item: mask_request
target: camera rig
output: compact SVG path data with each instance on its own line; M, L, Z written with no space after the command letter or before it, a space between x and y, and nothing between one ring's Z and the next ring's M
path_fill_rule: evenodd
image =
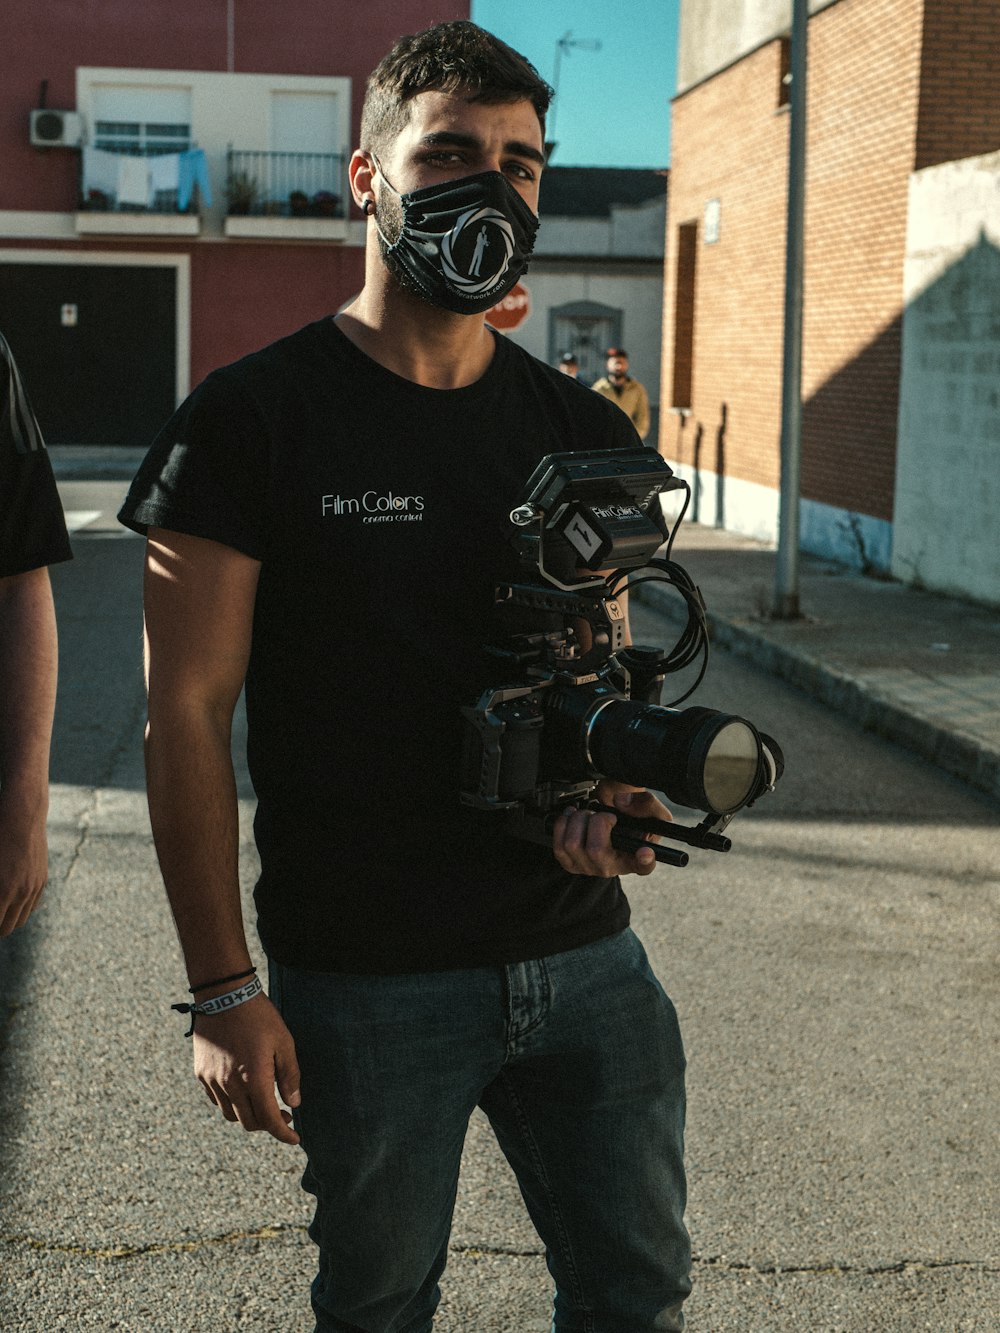
M554 820L568 804L608 810L592 798L602 777L661 792L678 805L706 813L696 826L617 814L611 843L625 851L651 844L658 860L681 866L688 863L687 852L645 841L652 834L699 848L723 852L732 846L724 831L734 816L773 788L785 768L780 746L742 717L705 708L676 709L699 686L707 668L709 646L703 599L687 572L670 558L673 541L691 495L688 487L653 449L635 448L547 454L537 466L509 520L524 578L495 588L496 605L536 615L539 627L486 647L503 682L486 688L474 704L460 709L464 719L461 800L466 805L503 814L516 836L549 844ZM651 579L669 584L686 600L688 622L672 650L629 645L623 593ZM695 682L667 707L658 703L664 676L700 661ZM687 496L672 529L668 530L659 497L683 489Z

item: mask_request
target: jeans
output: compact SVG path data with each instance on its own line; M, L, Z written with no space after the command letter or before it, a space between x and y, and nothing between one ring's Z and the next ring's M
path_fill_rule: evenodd
M612 938L535 961L462 971L386 976L307 972L271 962L271 994L296 1040L303 1100L294 1120L308 1159L302 1185L317 1198L310 1235L319 1247L319 1270L311 1292L317 1333L424 1333L432 1326L446 1259L462 1149L471 1112L479 1104L516 1176L556 1286L553 1329L561 1333L642 1333L683 1329L682 1302L690 1290L690 1247L683 1220L684 1057L674 1008L651 970L637 936L629 929Z

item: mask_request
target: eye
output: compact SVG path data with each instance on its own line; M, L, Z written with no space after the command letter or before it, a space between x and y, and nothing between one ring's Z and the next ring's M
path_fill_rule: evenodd
M535 180L535 175L533 170L520 161L513 161L508 163L506 169L509 174L524 182L530 183Z

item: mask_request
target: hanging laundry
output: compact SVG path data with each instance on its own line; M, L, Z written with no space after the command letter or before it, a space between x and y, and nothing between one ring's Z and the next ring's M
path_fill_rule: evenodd
M198 187L202 204L210 206L212 202L212 196L205 153L200 149L192 149L179 154L178 210L184 211L189 203L194 187Z
M119 208L123 205L132 205L149 208L151 201L149 158L119 155L119 168L117 190Z
M152 155L148 160L149 164L151 189L154 196L160 192L175 192L179 191L180 175L180 153L175 153Z
M91 191L98 191L109 199L117 195L121 155L103 149L92 147L84 147L82 152L83 162L83 192L85 199Z

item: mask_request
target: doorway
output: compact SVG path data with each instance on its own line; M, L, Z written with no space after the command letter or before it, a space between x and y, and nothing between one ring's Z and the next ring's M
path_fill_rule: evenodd
M550 313L550 337L549 362L555 364L563 353L572 352L579 360L579 379L589 385L605 374L607 348L621 344L622 313L620 309L589 301L577 301L553 308Z
M11 344L46 443L145 446L174 410L177 400L177 270L173 265L37 262L7 262L0 264L0 327Z

